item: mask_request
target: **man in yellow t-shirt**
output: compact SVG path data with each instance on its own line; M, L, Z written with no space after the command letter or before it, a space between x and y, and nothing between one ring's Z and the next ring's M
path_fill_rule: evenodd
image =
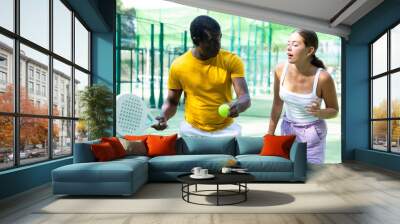
M176 59L171 65L168 82L168 97L162 108L162 114L156 119L160 122L152 127L158 130L164 130L167 126L167 122L176 112L178 103L183 91L186 97L185 104L185 118L180 127L180 135L226 136L236 136L241 134L240 125L235 124L233 118L238 116L242 112L246 110L251 105L247 85L244 76L244 66L242 61L237 55L221 49L221 33L219 24L213 18L206 16L198 16L192 22L190 26L190 32L194 47ZM218 107L223 103L228 103L230 108L228 118L221 117L218 113ZM237 99L232 103L232 85L237 95Z

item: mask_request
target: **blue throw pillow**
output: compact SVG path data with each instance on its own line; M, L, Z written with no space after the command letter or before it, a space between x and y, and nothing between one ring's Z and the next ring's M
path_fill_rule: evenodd
M236 138L237 142L237 148L236 153L237 155L252 154L258 154L260 153L263 146L263 137L238 137Z
M96 160L92 151L91 150L91 145L93 144L97 144L101 142L100 140L92 140L94 141L90 141L79 143L75 143L73 157L73 163L78 163L95 162Z
M191 155L200 154L218 154L235 155L235 137L214 137L188 136L184 136L178 141L179 145L177 148L177 154L187 154Z

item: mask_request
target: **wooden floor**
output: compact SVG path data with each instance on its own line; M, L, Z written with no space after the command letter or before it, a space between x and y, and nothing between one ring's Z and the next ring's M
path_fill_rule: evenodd
M226 223L230 224L277 223L302 223L306 224L321 223L359 223L400 224L400 174L387 171L357 163L338 164L310 167L308 183L317 183L350 203L354 201L361 202L366 205L360 213L352 214L234 214L114 214L37 214L32 212L37 208L54 200L49 184L7 199L0 202L0 223L25 223L29 224L72 223L88 223L121 224L137 223L142 224L192 224L215 224Z

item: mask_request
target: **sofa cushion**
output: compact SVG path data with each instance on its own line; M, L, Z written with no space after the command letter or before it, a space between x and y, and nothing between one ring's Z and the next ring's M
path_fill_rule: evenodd
M124 139L132 141L139 140L143 141L145 142L148 136L149 135L126 135L125 134Z
M202 167L208 169L212 172L218 171L226 164L229 159L236 159L230 155L220 155L210 154L208 155L185 155L163 156L155 157L149 160L149 170L153 172L156 171L171 172L169 171L180 172L191 172L192 167Z
M206 154L216 154L235 155L235 137L213 137L191 136L184 136L178 141L177 148L177 154L193 155Z
M121 158L126 156L126 152L123 146L117 137L104 137L100 139L102 140L100 141L104 142L108 142L112 147L114 151L117 158Z
M137 163L133 161L140 161L145 162L147 163L150 158L150 157L145 156L129 155L131 156L126 156L126 157L111 161L113 162L117 162L130 163Z
M293 170L293 163L289 160L282 157L275 156L271 156L249 155L239 155L235 157L238 161L241 168L247 168L249 172L292 172Z
M264 142L263 147L260 153L260 155L265 156L278 156L283 157L287 159L290 159L290 149L296 137L295 135L281 136L277 136L268 134L264 136Z
M167 136L153 135L149 135L146 141L148 149L148 156L152 157L156 156L171 155L175 155L176 153L176 146L177 134L173 134L175 135Z
M96 159L96 161L101 161L99 162L105 161L109 161L115 159L119 157L115 154L115 151L112 146L109 142L104 142L97 144L93 144L91 145L91 149Z
M146 156L147 154L147 150L145 142L140 140L127 140L123 138L119 138L119 139L125 150L127 156L131 155Z
M75 145L73 155L73 162L75 163L94 162L96 161L96 157L95 159L93 152L91 150L91 145L100 143L101 142L98 138L98 140L96 140L85 142L75 143Z
M132 159L130 161L124 160L118 160L106 162L102 162L82 163L72 164L60 167L52 171L53 177L53 181L64 182L128 182L132 181L132 177L134 172L139 172L148 171L143 167L147 166L146 162L140 160ZM147 176L147 172L142 174Z
M238 137L236 138L237 142L236 155L253 154L258 154L260 153L263 146L263 137L247 137L241 136L243 137Z
M96 163L84 163L72 164L61 167L53 170L53 180L61 182L108 182L106 181L115 182L124 182L131 181L132 167L125 164L120 163L102 162Z

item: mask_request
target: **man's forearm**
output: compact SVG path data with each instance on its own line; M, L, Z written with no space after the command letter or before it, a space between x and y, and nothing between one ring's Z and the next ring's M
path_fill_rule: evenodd
M167 121L172 117L174 116L177 110L177 105L169 104L171 103L167 102L162 106L162 115L165 119Z
M249 95L247 94L240 96L237 100L237 105L238 113L244 112L246 110L251 106L251 100Z

